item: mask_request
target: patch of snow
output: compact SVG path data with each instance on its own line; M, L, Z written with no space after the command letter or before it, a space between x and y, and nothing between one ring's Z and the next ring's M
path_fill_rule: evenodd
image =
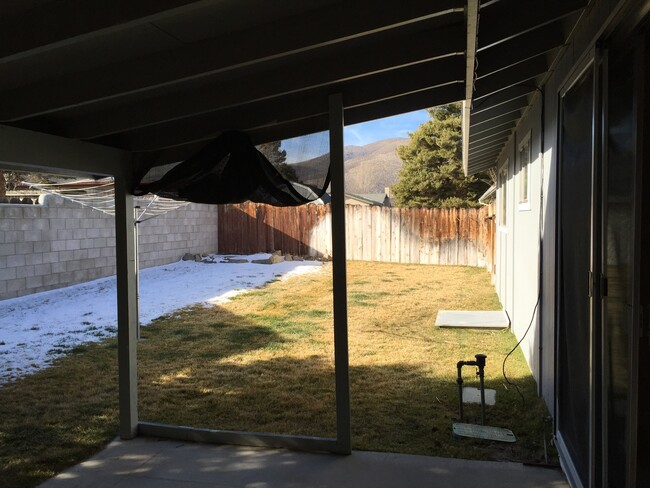
M63 288L7 300L0 301L0 385L48 366L55 359L64 355L79 345L115 336L117 328L116 281L114 276ZM209 264L191 261L181 261L157 267L144 269L140 273L140 325L146 325L156 318L188 306L198 304L211 305L224 303L235 296L260 286L271 280L316 272L321 269L322 263L315 261L287 261L271 265L250 263L255 259L267 259L271 254L254 254L237 258L248 259L248 263L220 263L224 256L210 256L217 262Z

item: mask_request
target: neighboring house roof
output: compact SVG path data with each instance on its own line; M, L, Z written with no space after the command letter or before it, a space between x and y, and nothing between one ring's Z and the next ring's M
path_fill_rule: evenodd
M497 190L497 186L496 183L492 185L491 185L478 200L480 204L486 204L493 199L495 195Z
M310 203L319 204L330 204L332 200L330 193L326 192L325 192L319 199Z
M327 192L322 195L319 198L317 194L311 187L297 182L292 182L292 184L296 190L298 190L303 196L311 200L309 203L318 204L323 204L328 203L332 200Z
M359 194L345 193L346 200L352 199L356 200L363 204L371 205L386 206L390 206L390 200L388 196L384 193L363 194Z

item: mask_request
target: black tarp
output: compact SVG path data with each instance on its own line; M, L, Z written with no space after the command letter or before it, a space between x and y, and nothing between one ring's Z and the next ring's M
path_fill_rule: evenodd
M318 158L318 164L322 169L320 178L307 184L285 178L274 164L252 144L244 133L233 131L223 133L190 158L176 165L159 177L152 179L147 174L136 181L133 192L137 196L151 193L167 198L209 204L224 204L250 201L278 206L296 206L317 200L324 194L329 184L329 158Z

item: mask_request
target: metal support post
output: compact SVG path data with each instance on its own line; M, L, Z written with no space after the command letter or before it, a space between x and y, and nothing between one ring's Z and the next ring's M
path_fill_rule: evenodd
M120 421L119 434L124 439L130 439L136 436L138 423L137 400L137 358L136 354L137 334L137 299L136 295L135 230L133 204L133 196L130 189L130 178L124 176L115 178L115 217L116 239L117 295L118 321L119 406L120 410L119 417Z
M346 247L345 232L345 201L343 155L343 130L344 124L342 94L334 94L329 97L330 131L330 161L332 200L332 253L333 275L333 307L335 363L337 431L337 451L344 454L351 454L350 400L349 383L349 361L347 311Z

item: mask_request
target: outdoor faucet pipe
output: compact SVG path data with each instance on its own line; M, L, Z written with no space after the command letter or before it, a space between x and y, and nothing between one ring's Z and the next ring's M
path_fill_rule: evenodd
M475 354L475 361L459 361L457 364L457 380L459 396L459 402L460 420L463 421L463 389L462 366L477 366L478 369L477 374L480 384L481 406L481 424L485 426L485 402L484 379L484 368L486 364L486 355L482 354Z

